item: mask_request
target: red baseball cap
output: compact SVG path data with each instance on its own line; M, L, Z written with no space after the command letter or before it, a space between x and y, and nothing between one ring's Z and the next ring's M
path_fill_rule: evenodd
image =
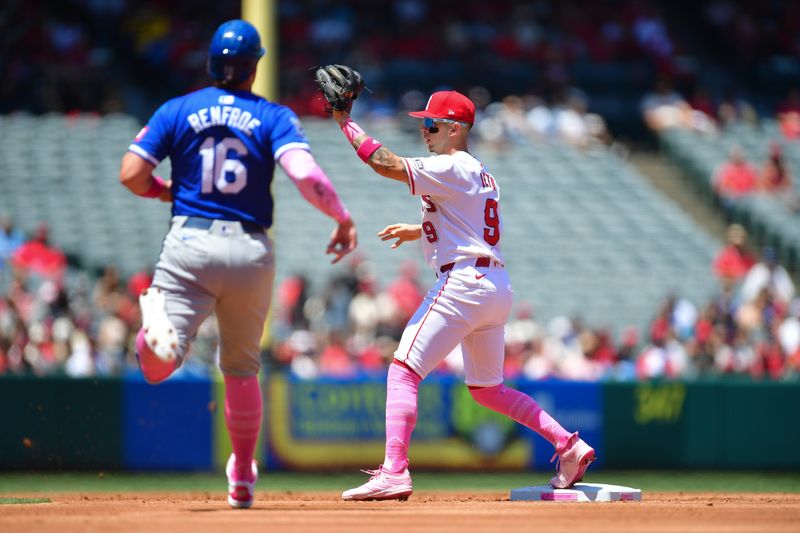
M456 91L439 91L432 94L428 101L425 110L408 113L411 117L422 118L446 119L473 124L475 115L475 105L468 97Z

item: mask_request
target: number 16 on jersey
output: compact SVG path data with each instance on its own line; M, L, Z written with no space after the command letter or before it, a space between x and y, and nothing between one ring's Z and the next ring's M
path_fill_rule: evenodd
M228 159L228 153L233 150L239 157L247 156L248 152L243 143L236 137L227 137L216 143L214 137L207 137L201 145L199 152L202 158L202 194L212 193L215 187L221 192L227 194L237 194L247 185L247 167L238 159ZM227 173L233 174L233 180L228 182Z

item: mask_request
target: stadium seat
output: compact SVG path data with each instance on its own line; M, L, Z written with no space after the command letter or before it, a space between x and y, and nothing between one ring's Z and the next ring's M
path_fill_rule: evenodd
M542 322L558 315L577 315L590 325L610 326L617 331L629 324L642 327L651 319L656 303L673 290L698 303L704 302L715 288L709 264L719 244L645 181L631 166L603 149L581 152L561 144L547 143L499 154L477 145L473 151L500 181L505 262L513 280L517 302L531 302ZM134 118L116 113L107 117L15 114L0 118L0 129L8 140L0 148L0 170L12 178L0 198L0 211L9 212L23 229L31 232L42 220L50 225L54 241L70 255L80 257L85 266L96 269L108 263L116 264L124 276L154 265L169 221L169 206L136 198L117 183L118 161L141 126ZM391 251L375 234L389 223L419 221L420 204L404 186L376 175L358 160L331 121L306 118L303 122L317 160L333 181L356 221L360 239L356 254L332 268L324 251L334 222L306 204L288 178L279 169L272 187L276 200L275 224L271 233L277 243L277 282L298 271L310 276L313 292L321 292L334 274L351 268L355 256L373 262L379 285L384 286L397 275L403 262L417 263L422 284L427 286L436 277L424 263L418 242ZM364 125L399 155L425 155L417 134L383 123L374 125ZM698 154L684 152L697 145L689 135L669 131L675 154L705 170L724 152L698 149ZM159 175L170 175L167 161L155 170ZM36 151L48 157L33 157L31 140L36 139Z

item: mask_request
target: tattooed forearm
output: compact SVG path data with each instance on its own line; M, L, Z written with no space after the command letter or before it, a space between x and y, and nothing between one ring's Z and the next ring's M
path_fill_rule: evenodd
M407 184L409 179L404 160L382 146L380 142L371 137L358 126L349 116L346 112L334 111L333 115L343 133L356 151L359 158L366 163L378 174Z
M373 153L370 159L371 164L389 167L393 165L397 161L398 157L390 151L384 147L380 147L377 151Z
M385 147L381 146L370 157L368 161L369 166L379 174L386 177L406 183L408 179L408 177L403 159L398 156Z

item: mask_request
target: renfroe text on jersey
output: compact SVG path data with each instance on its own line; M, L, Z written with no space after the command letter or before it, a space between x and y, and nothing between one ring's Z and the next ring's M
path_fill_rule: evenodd
M204 130L216 126L225 126L243 131L246 135L251 136L254 129L258 127L262 122L258 119L253 117L249 111L242 111L238 106L212 106L200 109L196 112L188 115L187 120L196 134Z

